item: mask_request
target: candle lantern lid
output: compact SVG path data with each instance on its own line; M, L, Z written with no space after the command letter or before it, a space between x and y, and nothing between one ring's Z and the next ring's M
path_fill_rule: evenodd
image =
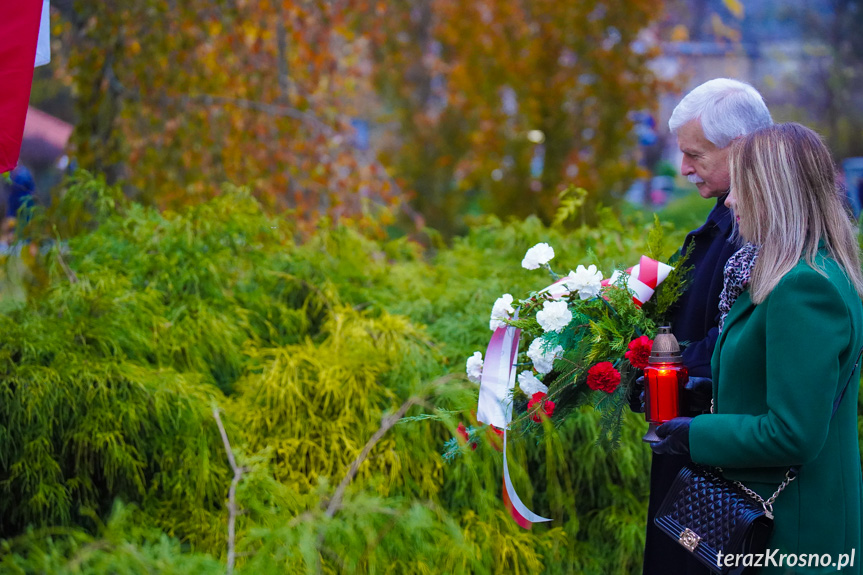
M682 364L682 358L679 344L675 336L671 332L670 326L664 326L659 328L656 336L653 341L649 362L651 364L663 363L664 364Z

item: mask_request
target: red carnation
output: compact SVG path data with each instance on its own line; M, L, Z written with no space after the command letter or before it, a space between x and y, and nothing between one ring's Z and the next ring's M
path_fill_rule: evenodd
M625 353L625 357L630 363L634 367L638 369L643 369L647 367L650 354L652 349L653 341L646 336L643 335L638 338L630 342L628 348L630 350Z
M611 362L605 362L601 362L591 367L588 372L587 383L588 387L594 390L601 390L611 394L619 386L621 379L621 375L613 366Z
M542 413L543 413L548 417L552 417L555 407L555 403L549 400L545 400L546 394L542 392L538 392L533 394L528 404L527 408L529 412L532 411L537 404L541 404L541 408L542 412L536 411L531 416L532 420L538 423L542 423Z

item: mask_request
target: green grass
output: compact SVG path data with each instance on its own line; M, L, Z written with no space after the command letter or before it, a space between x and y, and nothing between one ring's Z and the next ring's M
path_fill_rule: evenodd
M666 206L655 211L664 224L669 224L674 230L687 231L700 227L715 204L715 199L704 200L695 190L675 188L672 198ZM632 218L645 224L653 220L653 213L650 208L624 201L621 205L621 212L627 218Z
M693 191L676 197L663 208L657 211L661 221L671 224L676 229L692 230L702 225L715 204L715 200L702 198L697 192Z

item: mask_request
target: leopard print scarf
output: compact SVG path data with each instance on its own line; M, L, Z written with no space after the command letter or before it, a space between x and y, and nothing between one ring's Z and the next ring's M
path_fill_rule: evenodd
M719 329L721 333L725 320L730 309L738 297L747 288L753 267L757 259L759 248L755 244L746 243L743 247L732 255L728 260L724 268L724 286L720 295L719 308L720 314Z

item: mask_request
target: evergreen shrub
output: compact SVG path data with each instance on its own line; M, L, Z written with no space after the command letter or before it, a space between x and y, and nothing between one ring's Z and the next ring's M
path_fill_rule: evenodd
M0 557L0 571L12 573L217 573L231 567L242 573L637 573L643 543L649 452L639 439L645 428L641 416L626 416L622 446L610 455L594 445L600 421L593 410L580 411L559 428L524 438L510 446L512 478L526 503L556 520L527 532L514 524L501 504L501 454L486 444L447 464L440 452L460 422L469 423L478 390L464 378L464 359L488 343L490 306L502 292L525 293L536 279L517 267L526 249L542 240L554 245L560 269L595 263L603 270L634 264L641 253L665 259L682 240L682 234L666 228L664 243L650 222L624 220L603 209L600 227L546 227L538 220L481 222L450 246L423 247L407 239L375 241L350 228L324 226L311 238L299 241L289 219L267 215L246 190L229 188L215 200L177 212L162 212L127 201L97 178L82 175L51 210L36 215L26 233L35 249L5 256L0 285L19 284L0 296ZM231 469L213 409L218 411L241 473ZM389 419L407 400L414 403L398 424ZM29 265L25 280L7 271ZM233 540L227 537L229 522L237 528Z

